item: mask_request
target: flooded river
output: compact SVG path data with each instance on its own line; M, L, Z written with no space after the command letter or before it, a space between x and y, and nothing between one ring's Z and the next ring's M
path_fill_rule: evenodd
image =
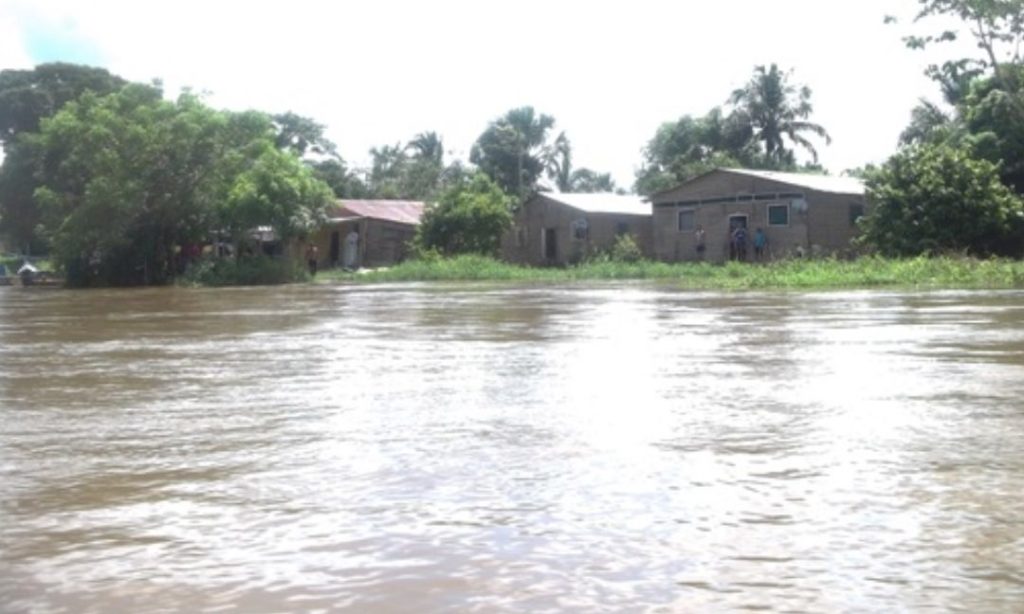
M369 287L315 286L222 290L59 291L0 288L0 612L468 612L913 611L1020 612L1024 601L1024 293L693 293L648 284L551 288L415 285Z

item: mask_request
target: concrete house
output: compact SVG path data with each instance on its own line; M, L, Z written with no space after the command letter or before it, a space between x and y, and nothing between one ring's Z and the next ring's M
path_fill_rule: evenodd
M425 203L418 201L388 200L338 200L327 212L328 222L310 236L309 240L302 248L303 252L309 244L317 245L319 253L319 260L322 267L353 265L357 267L375 267L392 265L405 259L409 252L408 244L413 238L424 211ZM345 262L347 245L349 256L353 257L354 263Z
M705 231L706 261L723 262L730 258L730 237L735 228L741 226L747 229L747 243L751 245L756 228L762 228L768 240L765 258L770 259L802 254L829 254L844 255L852 252L851 241L857 233L855 221L864 214L866 206L864 184L855 178L723 168L706 173L672 189L655 194L649 198L653 208L653 244L655 258L665 261L686 261L698 259L695 230L699 225ZM748 253L748 259L752 259L752 248Z
M515 214L512 227L502 238L501 250L503 259L509 262L538 266L545 265L564 265L578 262L588 255L611 248L619 235L630 234L646 256L652 255L651 218L651 207L638 196L604 193L566 194L540 192L531 197Z

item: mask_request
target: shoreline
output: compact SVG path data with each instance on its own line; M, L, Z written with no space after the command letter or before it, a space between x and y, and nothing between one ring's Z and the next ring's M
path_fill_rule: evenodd
M882 288L935 290L980 289L1024 289L1024 261L999 259L983 260L961 257L894 259L867 257L849 261L825 259L788 260L762 264L731 262L727 264L599 261L563 268L534 268L510 264L480 256L461 256L445 259L408 261L389 268L358 272L329 269L319 272L313 283L349 283L361 285L398 282L467 281L558 283L585 281L662 281L683 289L709 290L864 289Z

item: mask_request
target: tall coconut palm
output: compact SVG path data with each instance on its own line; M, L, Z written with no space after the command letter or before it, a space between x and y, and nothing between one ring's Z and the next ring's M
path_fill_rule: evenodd
M477 165L507 192L524 197L535 187L537 181L549 165L550 148L547 143L548 134L556 122L552 116L536 113L532 107L527 106L510 110L505 115L491 123L478 139L471 150L470 161Z
M572 145L563 131L555 140L553 145L548 153L548 175L555 183L558 190L564 193L572 191L572 176L573 172L572 161Z
M430 131L418 134L407 144L406 150L412 149L414 152L414 157L418 159L432 162L439 166L443 166L444 149L442 140L435 131Z
M751 79L745 87L735 90L730 98L730 103L736 107L735 112L746 114L754 133L754 138L763 143L765 155L769 162L778 165L792 163L793 151L787 148L786 140L807 150L817 163L818 156L816 148L804 135L810 133L824 139L827 145L832 140L823 126L806 120L814 110L810 102L811 90L806 86L798 87L789 83L790 73L781 72L775 63L769 67L757 66Z

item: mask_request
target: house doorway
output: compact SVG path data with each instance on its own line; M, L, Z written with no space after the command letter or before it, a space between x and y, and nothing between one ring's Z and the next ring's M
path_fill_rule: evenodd
M557 258L557 239L556 228L545 228L543 234L543 244L542 246L544 259L547 261L555 261Z
M728 221L729 221L728 240L730 260L743 261L747 260L747 247L749 242L748 229L748 216L745 214L735 214L729 216Z
M329 254L329 261L332 266L337 266L340 259L340 231L331 232Z

